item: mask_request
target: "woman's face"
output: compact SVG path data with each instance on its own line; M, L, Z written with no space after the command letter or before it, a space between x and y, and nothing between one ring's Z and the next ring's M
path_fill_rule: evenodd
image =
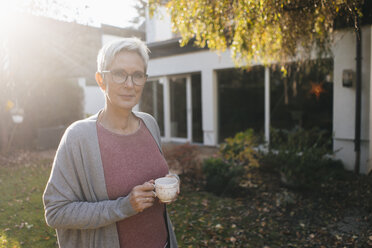
M132 78L130 75L124 83L119 84L113 81L112 75L108 74L104 76L105 88L105 94L108 107L111 106L115 108L130 110L139 102L142 92L144 85L140 86L137 85L132 82ZM135 52L126 51L118 53L113 61L109 70L112 71L124 70L127 74L132 75L137 72L145 73L145 65L142 57Z

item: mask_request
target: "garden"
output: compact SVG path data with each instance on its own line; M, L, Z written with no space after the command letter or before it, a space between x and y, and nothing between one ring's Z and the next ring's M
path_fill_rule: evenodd
M179 173L182 181L181 194L176 202L168 206L180 247L362 247L372 246L372 176L354 174L343 170L341 161L334 161L329 153L329 145L319 130L304 131L300 129L287 134L279 130L272 130L272 146L258 149L260 140L254 135L251 129L227 139L217 149L188 144L164 146L164 154L172 171ZM0 247L57 247L55 232L45 224L43 213L42 194L50 173L54 151L17 151L0 158Z

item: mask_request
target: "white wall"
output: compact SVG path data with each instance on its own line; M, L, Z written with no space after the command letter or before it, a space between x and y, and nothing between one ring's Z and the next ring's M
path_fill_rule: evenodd
M87 115L92 115L96 113L101 109L104 107L105 101L104 96L102 92L98 86L91 86L86 85L86 82L85 78L79 78L79 85L83 88L84 94L84 114ZM111 40L121 38L121 37L110 35L103 34L101 38L101 43L102 45L106 43ZM97 53L98 55L98 50Z
M104 96L102 92L98 86L86 86L85 91L85 98L90 100L88 101L86 101L85 108L85 113L91 115L96 113L104 107L105 101Z
M101 109L104 107L105 100L102 92L98 86L88 86L87 87L85 78L79 78L79 86L83 88L84 96L84 114L87 115L92 115L96 113Z
M347 88L342 86L342 70L349 69L356 71L356 39L355 34L352 30L346 32L344 31L337 34L335 44L333 48L334 58L334 105L333 110L334 150L340 150L336 153L336 157L343 160L347 169L353 170L355 163L354 141L355 129L355 99L356 91L355 82L352 88ZM362 173L366 173L372 168L368 161L370 156L369 149L369 144L370 136L369 131L370 125L369 121L370 115L370 104L371 64L371 26L367 26L362 29L362 107L361 138L362 142L361 149L361 165L360 169Z
M234 68L234 64L231 59L230 51L228 50L218 55L214 52L206 50L202 51L184 54L172 56L157 58L149 60L148 72L149 76L159 76L173 74L179 74L193 72L199 72L205 70L212 70L230 68ZM254 65L258 63L252 64Z
M202 116L204 139L204 144L213 146L218 144L218 118L217 113L218 115L217 83L215 69L231 68L235 67L230 57L230 53L229 51L222 53L220 57L216 53L208 51L203 51L201 52L190 53L186 54L153 59L149 60L148 73L150 77L159 77L169 75L185 74L195 72L201 72L202 90Z
M156 14L155 12L155 17L150 19L149 14L147 9L146 14L146 41L147 43L151 43L161 41L168 40L174 37L174 36L171 30L171 19L169 15L168 15L165 7L160 7L158 12Z

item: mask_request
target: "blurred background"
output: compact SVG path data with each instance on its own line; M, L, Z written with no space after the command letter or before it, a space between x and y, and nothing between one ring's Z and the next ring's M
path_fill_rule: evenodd
M140 103L134 109L150 113L158 120L163 142L193 143L209 146L217 146L240 131L253 129L263 146L276 146L274 134L285 137L302 129L322 133L329 151L337 159L341 159L347 169L368 173L372 167L370 139L371 93L371 1L324 1L320 5L315 2L287 1L283 0L263 3L259 1L248 2L244 1L211 2L207 6L201 1L164 1L156 0L106 1L80 0L76 1L48 0L1 1L0 38L0 119L0 149L5 152L12 149L42 149L55 148L66 127L74 121L96 113L104 104L103 95L95 83L96 57L99 49L106 42L112 39L135 36L145 40L151 51L148 70L149 78ZM359 55L360 64L355 62Z
M113 39L136 36L145 41L151 51L148 72L149 77L144 87L142 99L134 109L149 113L157 119L160 129L164 155L171 171L179 174L182 182L182 195L168 207L180 247L372 247L372 144L372 0L223 0L0 0L0 247L57 247L55 231L46 225L41 197L49 176L57 146L64 131L72 122L96 114L104 105L104 97L95 80L97 54L102 45Z
M35 149L47 149L56 147L65 128L74 121L94 113L102 107L104 102L102 93L95 86L96 56L103 43L111 39L130 36L136 36L144 40L145 34L143 25L144 18L140 16L144 10L137 1L74 1L23 1L1 1L0 10L0 78L1 85L0 96L0 148L3 152L12 148Z

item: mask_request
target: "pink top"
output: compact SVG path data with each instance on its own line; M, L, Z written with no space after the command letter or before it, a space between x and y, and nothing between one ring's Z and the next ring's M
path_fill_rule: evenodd
M156 142L141 119L139 128L134 133L127 135L116 134L106 129L97 122L97 131L102 161L108 196L112 200L129 194L133 187L144 183L150 180L165 176L168 172L168 167L166 162L159 150ZM163 248L167 241L167 230L164 216L165 210L165 206L156 199L154 205L142 212L116 223L119 236L120 247L139 247L144 248L149 247L153 248L156 247Z

